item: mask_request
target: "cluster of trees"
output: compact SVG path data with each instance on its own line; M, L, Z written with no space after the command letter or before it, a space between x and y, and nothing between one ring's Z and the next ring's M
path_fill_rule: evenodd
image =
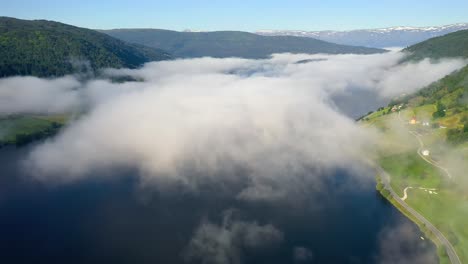
M389 190L387 189L386 189L381 180L380 177L377 177L377 181L376 190L381 193L382 196L388 199L389 199L391 194Z
M432 114L433 118L440 118L445 116L446 114L446 109L445 105L444 105L439 101L438 103L437 101L436 107L436 111Z
M373 111L369 111L368 113L357 118L356 121L365 120L363 121L367 121L370 119L365 116L368 116L373 113L375 112Z
M468 141L468 116L466 116L462 119L463 127L461 128L449 129L447 132L447 141L453 144L460 144L465 142Z

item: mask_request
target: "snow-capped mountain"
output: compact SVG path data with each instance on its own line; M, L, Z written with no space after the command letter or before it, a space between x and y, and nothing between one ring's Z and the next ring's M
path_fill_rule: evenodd
M311 31L289 30L261 30L254 32L261 35L276 36L282 36L286 35L291 36L310 37L326 41L342 44L360 46L364 46L380 48L389 47L406 47L431 38L443 35L460 30L468 29L468 23L460 23L442 26L422 27L411 27L403 26L374 29L368 29L345 31Z

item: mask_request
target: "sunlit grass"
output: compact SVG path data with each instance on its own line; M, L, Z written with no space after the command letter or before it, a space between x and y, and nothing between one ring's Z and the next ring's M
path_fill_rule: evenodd
M41 115L20 115L1 117L0 120L0 145L9 144L17 144L21 141L27 138L41 138L41 135L48 135L57 129L56 128L65 124L69 117L63 114L61 115L49 115L45 116Z

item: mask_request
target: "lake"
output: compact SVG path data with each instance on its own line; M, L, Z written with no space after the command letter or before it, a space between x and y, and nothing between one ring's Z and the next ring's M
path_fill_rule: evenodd
M186 257L187 247L197 227L204 221L219 225L222 220L222 213L229 208L237 209L243 220L261 225L270 224L282 232L282 240L268 247L256 249L238 247L235 253L239 255L238 261L245 263L371 263L386 262L382 259L381 244L387 242L404 245L410 243L411 250L397 252L410 259L418 254L429 254L435 258L435 246L427 240L421 240L419 230L375 191L375 183L371 180L357 183L351 173L343 169L328 172L319 192L312 182L304 182L305 187L310 184L311 194L275 202L258 202L241 200L214 185L195 192L184 191L158 192L157 188L148 190L140 188L134 170L119 170L115 172L101 172L109 175L67 184L46 183L33 180L22 168L21 162L33 145L20 148L8 147L0 149L1 174L0 179L0 263L184 263L189 262L200 263L200 260L189 261ZM410 232L400 237L397 230L401 226L407 226Z

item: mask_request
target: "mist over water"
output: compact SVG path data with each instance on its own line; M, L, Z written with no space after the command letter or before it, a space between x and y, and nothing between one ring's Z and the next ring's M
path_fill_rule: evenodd
M32 146L17 150L13 148L1 149L0 161L8 167L3 174L0 201L1 259L7 263L29 263L33 261L42 261L50 263L93 263L103 262L124 263L302 263L379 263L386 255L385 248L380 248L383 242L410 245L416 250L392 252L392 258L397 252L403 260L428 256L424 259L436 262L435 247L429 242L419 240L420 234L416 227L376 193L373 183L363 184L356 183L353 176L343 170L330 171L319 191L314 183L304 180L303 185L304 190L312 190L302 196L273 203L267 202L254 202L236 199L222 186L208 183L196 193L176 189L172 192L142 191L136 180L136 170L112 171L112 179L105 177L106 172L97 172L87 180L64 186L47 186L31 180L18 165ZM193 245L193 239L201 239L206 248ZM403 236L393 234L402 227L406 228ZM204 235L196 235L202 227ZM234 185L227 189L243 187Z
M462 60L397 64L404 54L393 52L379 55L307 55L277 54L266 60L224 59L208 58L151 63L138 70L109 69L97 78L83 81L72 76L49 80L27 77L8 78L0 81L0 112L9 114L32 113L76 113L78 117L55 137L33 145L17 149L11 147L0 149L2 172L0 192L0 238L1 257L9 262L29 263L34 260L56 263L391 263L430 263L436 261L435 248L430 242L419 239L421 235L414 226L376 193L373 171L361 163L361 156L372 153L376 133L358 126L352 119L387 102L394 95L414 91L462 66ZM138 81L112 82L112 78L127 78ZM31 89L36 89L41 91L41 96L29 96Z

